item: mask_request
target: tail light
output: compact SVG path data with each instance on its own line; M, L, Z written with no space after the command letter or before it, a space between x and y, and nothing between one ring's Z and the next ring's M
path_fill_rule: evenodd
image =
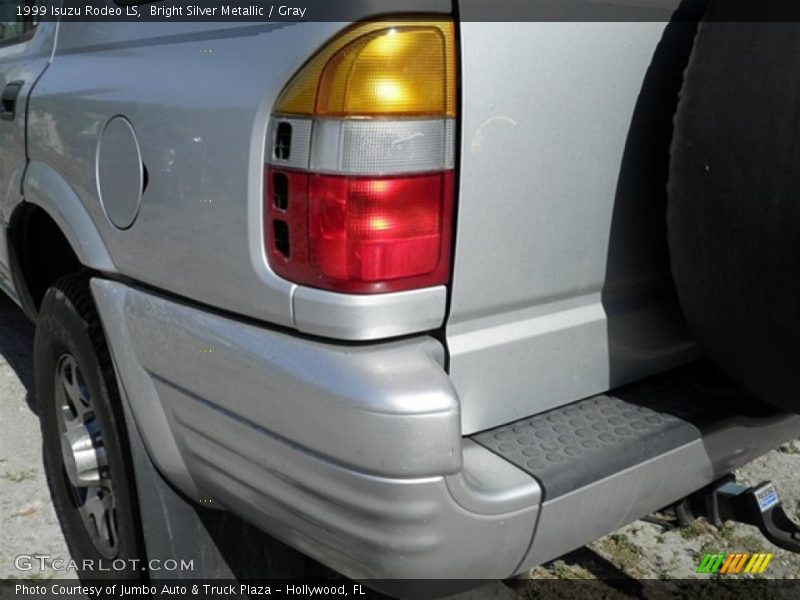
M265 249L272 269L283 278L308 286L349 293L380 293L446 284L449 277L453 205L454 120L456 99L454 33L452 21L367 22L349 29L318 52L291 80L279 97L271 120L269 161L265 174Z

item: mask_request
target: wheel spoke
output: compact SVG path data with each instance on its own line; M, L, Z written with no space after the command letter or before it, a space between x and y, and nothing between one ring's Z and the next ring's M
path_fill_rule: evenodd
M109 548L113 548L116 544L116 533L113 518L113 509L114 507L113 496L107 488L94 487L89 492L83 507L85 513L90 519L101 544Z
M71 355L66 355L61 359L60 366L60 378L68 399L72 402L74 402L78 399L75 382L75 377L76 365L74 359Z
M74 414L72 409L69 405L65 405L61 407L62 422L64 429L68 431L80 426L83 424L82 418Z
M93 409L90 396L81 371L76 366L75 371L75 384L77 400L76 408L85 419L91 417L93 414ZM77 405L80 405L79 409Z
M70 428L83 423L89 419L92 415L91 403L82 376L75 360L71 355L64 355L59 365L59 378L65 395L66 403L63 409L65 427Z

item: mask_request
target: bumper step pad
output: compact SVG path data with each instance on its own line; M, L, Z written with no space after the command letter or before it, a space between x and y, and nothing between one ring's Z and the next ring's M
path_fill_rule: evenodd
M705 365L695 365L593 397L472 436L473 440L505 459L537 479L543 488L545 499L552 499L675 449L702 437L705 429L726 416L736 413L764 416L778 411L753 399L723 380Z

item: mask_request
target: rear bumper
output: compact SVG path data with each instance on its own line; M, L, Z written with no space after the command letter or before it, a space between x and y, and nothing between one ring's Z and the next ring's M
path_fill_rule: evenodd
M540 497L537 482L502 459L460 435L459 401L443 368L443 347L430 336L371 346L334 345L260 328L218 316L117 283L95 279L91 284L129 409L151 458L161 473L184 493L208 506L210 499L329 566L357 579L415 578L494 579L510 576L523 558L533 533Z
M765 415L720 417L713 425L648 458L548 497L535 476L485 446L486 431L473 439L461 437L459 399L442 367L443 349L434 338L422 337L378 345L334 345L253 326L113 282L94 279L92 287L130 413L158 470L190 498L224 507L329 566L355 579L499 579L560 555L685 496L800 433L800 417L770 411Z

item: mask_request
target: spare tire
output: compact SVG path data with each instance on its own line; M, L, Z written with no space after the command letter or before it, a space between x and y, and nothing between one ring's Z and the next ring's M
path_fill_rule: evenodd
M735 1L711 1L705 20L701 23L685 78L678 110L671 153L667 223L673 273L679 298L690 328L710 358L733 379L763 401L794 412L800 412L800 394L795 390L800 374L800 22L725 22Z

